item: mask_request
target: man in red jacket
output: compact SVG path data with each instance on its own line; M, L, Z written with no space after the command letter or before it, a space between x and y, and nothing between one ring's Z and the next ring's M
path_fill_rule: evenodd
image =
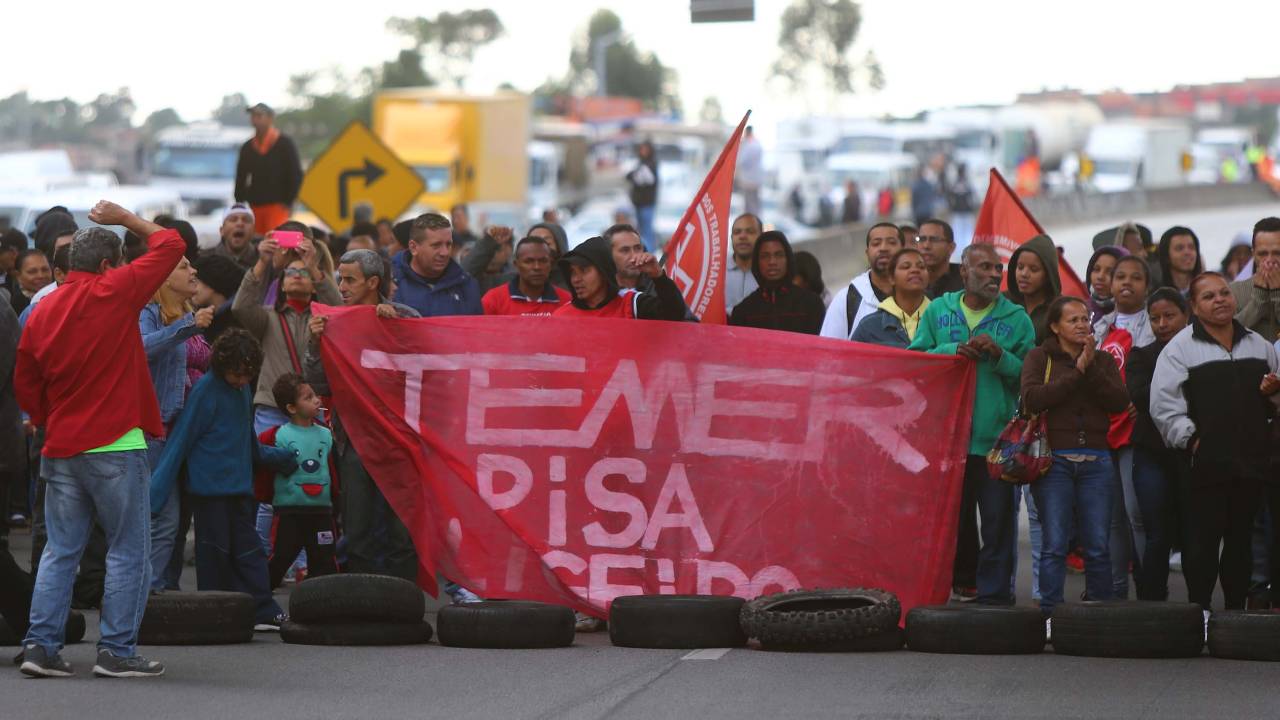
M525 237L516 245L515 256L516 277L504 284L489 290L482 298L482 305L486 315L516 315L549 316L557 309L570 301L571 297L567 291L552 285L549 281L552 265L550 247L539 237Z
M122 268L122 239L111 231L94 226L77 231L70 250L70 271L57 292L48 296L31 316L20 341L15 369L15 388L19 403L30 415L33 424L47 429L41 471L46 483L45 505L48 536L32 601L31 626L24 641L22 673L33 676L62 677L72 675L71 665L60 657L77 565L95 518L104 529L109 545L95 676L151 677L163 674L163 666L136 655L136 639L149 588L149 474L145 436L163 437L164 431L139 332L137 317L184 255L186 244L175 230L166 230L110 202L101 201L91 210L90 219L101 225L121 225L149 242L147 254Z

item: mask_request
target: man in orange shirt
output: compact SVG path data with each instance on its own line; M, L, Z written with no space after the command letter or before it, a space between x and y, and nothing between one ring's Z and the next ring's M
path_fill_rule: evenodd
M237 165L234 195L236 201L248 203L252 209L255 222L255 234L262 236L288 220L301 185L303 175L297 150L292 140L274 126L274 111L265 104L260 103L248 109L256 135L241 147Z

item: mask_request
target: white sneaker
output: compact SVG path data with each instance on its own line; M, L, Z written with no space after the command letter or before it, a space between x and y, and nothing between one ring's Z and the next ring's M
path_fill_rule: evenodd
M1182 573L1183 571L1182 553L1179 551L1171 554L1169 564L1170 570L1174 572Z
M1051 626L1051 618L1046 618L1045 625L1045 640L1046 644L1052 643Z
M459 586L456 590L450 593L452 604L464 604L482 602L484 599L463 587Z
M1208 641L1209 620L1211 614L1209 610L1203 610L1204 620L1204 637L1206 644Z

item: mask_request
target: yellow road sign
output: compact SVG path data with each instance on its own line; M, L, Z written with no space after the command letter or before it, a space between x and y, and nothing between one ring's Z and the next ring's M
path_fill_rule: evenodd
M315 160L306 173L298 197L334 232L343 232L352 226L355 209L365 203L373 209L373 217L397 217L424 191L423 181L412 168L403 162L362 123L352 121Z

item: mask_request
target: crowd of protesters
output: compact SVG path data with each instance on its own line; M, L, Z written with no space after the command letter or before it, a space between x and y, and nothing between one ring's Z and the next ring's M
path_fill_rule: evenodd
M136 636L148 593L179 589L188 528L194 526L197 588L246 592L256 599L256 629L274 631L287 619L271 592L286 580L350 570L416 579L419 564L408 531L388 503L325 398L333 394L319 356L328 320L313 305L373 305L381 318L498 315L697 321L640 229L621 223L571 248L560 225L540 222L519 239L510 227L487 227L476 236L465 207L399 222L358 223L341 237L288 219L260 232L260 206L235 204L226 211L218 245L199 253L189 226L163 217L152 223L104 200L90 215L98 225L124 227L125 239L100 226L77 229L69 213L54 207L38 222L39 250L9 231L0 243L10 302L0 304L0 425L0 467L14 521L33 525L33 581L2 551L3 615L24 636L23 672L54 677L72 672L59 653L70 606L102 609L97 674L124 677L160 675L163 667L136 654ZM1205 270L1194 231L1171 227L1153 248L1149 231L1130 223L1103 234L1087 269L1089 298L1063 297L1057 249L1047 235L1029 240L1004 265L993 245L971 244L954 264L955 235L946 221L925 217L917 228L878 222L864 235L867 270L830 295L813 255L794 251L786 236L748 213L734 219L727 286L729 325L792 332L964 358L976 369L976 389L964 468L953 582L955 600L1014 604L1018 511L1024 504L1031 519L1033 599L1047 616L1064 598L1065 574L1080 565L1089 599L1125 598L1131 574L1138 599L1167 599L1171 552L1181 552L1189 597L1207 610L1219 581L1228 608L1270 605L1267 590L1280 564L1280 479L1276 456L1277 342L1280 338L1280 218L1259 220L1250 242L1253 275L1233 281ZM1046 417L1053 466L1029 487L1009 485L988 473L986 455L1018 409ZM443 578L453 602L475 602L476 594ZM581 615L579 630L599 630L603 621Z

